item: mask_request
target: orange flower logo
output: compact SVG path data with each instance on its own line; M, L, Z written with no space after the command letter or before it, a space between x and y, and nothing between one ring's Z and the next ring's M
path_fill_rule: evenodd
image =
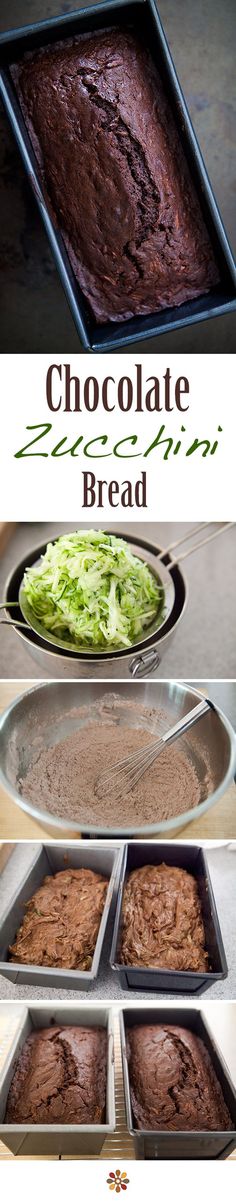
M107 1179L107 1183L110 1190L115 1190L116 1193L119 1193L121 1190L125 1191L129 1183L129 1180L125 1171L122 1173L120 1169L116 1169L115 1172L111 1171Z

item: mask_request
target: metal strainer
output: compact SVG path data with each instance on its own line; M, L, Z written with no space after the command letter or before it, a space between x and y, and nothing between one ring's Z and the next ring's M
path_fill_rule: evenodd
M196 551L224 533L236 523L228 522L221 525L215 530L180 554L172 556L172 552L176 550L186 542L209 528L214 523L204 523L192 529L176 541L171 543L157 555L139 545L132 542L132 550L135 556L146 563L163 591L163 605L161 611L157 613L151 623L146 626L138 640L132 644L132 650L138 650L152 636L159 636L167 624L174 608L175 602L175 585L171 570ZM19 587L18 600L7 602L7 606L20 606L24 621L5 618L2 623L17 627L29 628L52 648L68 651L73 655L107 655L108 650L114 656L120 654L120 650L110 644L103 648L93 645L89 646L81 645L69 638L62 638L47 630L43 623L38 620L30 605L24 589L23 579ZM43 556L35 559L33 566L38 567ZM1 608L7 607L5 602Z

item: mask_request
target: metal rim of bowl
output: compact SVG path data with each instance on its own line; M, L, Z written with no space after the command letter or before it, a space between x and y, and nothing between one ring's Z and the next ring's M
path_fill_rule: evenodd
M11 784L0 767L0 782L19 807L42 825L48 825L53 828L58 828L64 832L66 830L78 833L88 832L93 837L128 837L132 833L142 835L177 829L203 814L216 803L229 786L234 776L236 767L236 736L230 721L217 705L214 709L229 736L230 750L229 765L223 781L205 801L172 819L164 820L158 823L133 826L108 828L90 825L86 822L75 823L70 820L58 818L47 811L40 810L23 798ZM50 681L37 684L15 699L5 710L0 717L0 734L8 717L21 702L22 697L31 695L39 689L49 689L50 685L58 682ZM191 693L201 701L202 695L197 689L191 688ZM184 682L175 682L181 691L185 688Z

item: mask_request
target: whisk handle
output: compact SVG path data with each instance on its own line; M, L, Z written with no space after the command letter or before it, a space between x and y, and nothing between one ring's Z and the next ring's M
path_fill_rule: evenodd
M170 732L168 732L162 736L162 740L163 744L169 744L180 736L188 731L210 708L214 708L210 702L206 699L203 699L199 704L192 709L173 726Z

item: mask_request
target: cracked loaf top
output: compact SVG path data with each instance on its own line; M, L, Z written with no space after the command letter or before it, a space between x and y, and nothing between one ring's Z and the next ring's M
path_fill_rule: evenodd
M196 879L184 869L161 865L146 865L130 873L124 888L122 912L121 949L121 962L140 967L158 968L163 967L174 970L209 971L208 954L205 948L205 935L197 883Z
M32 964L62 969L89 970L91 966L107 891L108 881L104 876L89 869L69 869L59 872L54 876L46 876L40 888L26 904L27 911L14 943L10 948L10 960L17 963Z
M91 36L86 35L26 57L12 72L28 129L41 170L41 176L54 216L62 233L76 277L97 321L118 320L176 305L205 293L218 281L219 276L212 249L168 100L148 50L142 47L131 31L112 29Z
M169 1025L137 1026L130 1029L127 1034L127 1046L132 1106L136 1126L140 1129L177 1131L229 1130L233 1129L233 1124L208 1052L202 1040L188 1030L181 1027Z
M5 1122L13 1124L100 1124L105 1121L107 1040L107 1034L105 1028L67 1027L52 1027L32 1032L22 1049L11 1085L8 1097Z

